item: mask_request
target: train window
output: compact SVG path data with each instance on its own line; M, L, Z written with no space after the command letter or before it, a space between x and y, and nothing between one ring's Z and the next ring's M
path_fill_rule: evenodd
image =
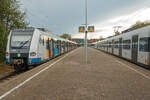
M39 43L42 44L42 40L43 42L42 37L42 36L40 36Z
M44 36L43 38L43 47L44 45Z
M146 52L148 52L148 40L150 40L146 37L144 38L140 38L139 47L139 51Z
M46 41L46 47L48 50L49 46L49 37Z
M115 41L114 44L114 48L118 48L118 41Z
M124 40L123 43L123 49L130 49L131 48L130 44L131 46L131 40Z
M109 42L109 48L111 48L111 42Z
M11 47L14 48L28 48L30 45L32 37L33 36L29 34L25 34L24 32L24 34L18 33L14 33L13 35L12 33L11 43Z
M127 40L127 49L130 49L131 47L131 40Z
M59 42L57 40L56 44L56 48L59 48Z
M117 48L119 48L119 41L117 41Z

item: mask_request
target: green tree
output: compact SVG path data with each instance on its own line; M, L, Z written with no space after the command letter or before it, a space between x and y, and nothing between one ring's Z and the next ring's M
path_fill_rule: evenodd
M0 62L2 62L4 60L5 56L5 51L6 45L7 41L6 43L7 37L5 36L6 30L6 29L2 23L0 21Z
M25 20L25 16L26 14L25 12L20 10L20 5L19 1L15 0L0 0L0 14L1 12L0 19L1 21L5 26L7 30L8 31L9 31L16 28L23 28L28 25L27 24L24 20Z
M116 30L115 35L120 35L122 33L118 31L117 32Z
M101 35L98 40L101 41L105 39L105 37L104 39Z
M131 28L135 28L135 29L144 27L150 25L150 21L148 20L147 20L143 22L139 21L136 22L136 23L131 26Z
M23 28L27 26L28 24L25 20L26 15L25 11L21 11L20 8L20 2L17 0L0 0L0 63L2 60L3 58L4 60L6 48L7 42L7 38L9 34L10 30L12 30L18 28Z
M71 40L71 35L70 35L66 33L63 34L59 37L66 39Z

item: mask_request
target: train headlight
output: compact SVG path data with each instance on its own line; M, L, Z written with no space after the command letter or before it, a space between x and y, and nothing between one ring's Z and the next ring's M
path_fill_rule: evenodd
M10 56L9 55L8 51L7 53L6 51L6 57Z
M32 52L31 51L30 56L36 56L36 52Z

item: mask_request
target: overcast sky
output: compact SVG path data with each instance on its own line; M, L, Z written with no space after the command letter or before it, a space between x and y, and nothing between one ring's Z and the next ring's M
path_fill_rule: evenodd
M30 21L30 26L39 27L43 27L48 29L52 31L57 34L67 33L74 34L74 36L82 37L82 34L78 34L78 28L80 24L84 24L85 22L85 0L20 0L22 5L22 8L27 10L27 20ZM150 20L150 0L88 0L88 23L94 25L96 29L96 33L89 33L89 38L97 38L101 36L106 37L113 34L113 26L119 25L123 26L122 30L127 28L138 20Z

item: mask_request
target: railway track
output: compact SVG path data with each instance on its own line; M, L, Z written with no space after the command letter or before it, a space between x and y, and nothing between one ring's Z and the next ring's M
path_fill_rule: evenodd
M30 69L25 71L17 72L15 71L6 73L2 75L0 75L0 82L1 82L8 79L21 74L30 70L36 67L30 67Z
M2 75L0 75L0 82L13 76L15 76L19 73L13 72L9 72L7 73L6 73Z

